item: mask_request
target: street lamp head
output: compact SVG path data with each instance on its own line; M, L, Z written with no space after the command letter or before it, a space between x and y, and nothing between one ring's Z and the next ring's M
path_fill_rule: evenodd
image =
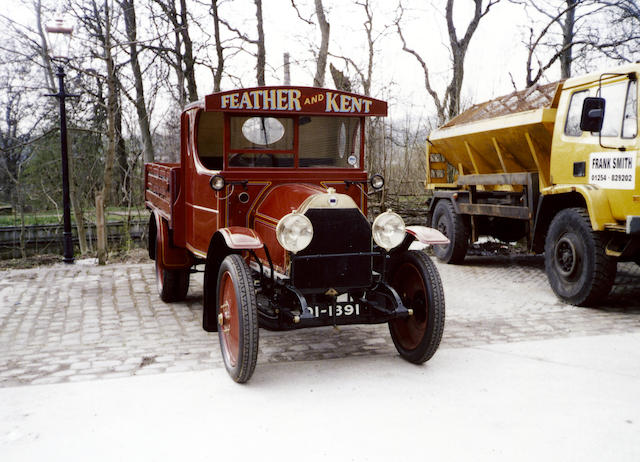
M61 17L56 19L51 23L45 26L48 38L48 43L50 55L52 59L57 60L67 61L69 58L70 44L73 28L70 24L66 23L64 19Z

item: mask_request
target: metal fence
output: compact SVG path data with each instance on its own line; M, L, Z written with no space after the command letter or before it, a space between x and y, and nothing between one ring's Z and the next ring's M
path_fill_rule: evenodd
M0 227L0 258L21 258L21 242L24 241L26 255L32 255L46 253L61 253L62 246L63 224L48 224L46 225L30 225L23 228L19 226L12 226ZM147 226L148 220L135 220L128 223L128 238L127 235L127 225L126 221L111 222L107 223L107 233L109 244L113 246L123 246L129 238L135 246L146 245ZM91 248L95 248L96 234L96 227L94 223L87 223L85 226L88 244ZM72 230L74 245L78 244L77 230L74 226Z

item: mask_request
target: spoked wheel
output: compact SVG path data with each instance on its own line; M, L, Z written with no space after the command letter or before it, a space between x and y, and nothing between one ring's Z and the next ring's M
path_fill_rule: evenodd
M218 324L218 332L223 359L229 375L238 383L245 383L251 378L256 365L258 350L258 324L257 305L252 277L249 268L240 255L234 254L227 256L223 261L219 270L217 286L217 301L216 312Z
M165 302L174 302L184 300L188 292L190 276L189 269L168 269L163 265L162 260L161 238L158 231L156 236L155 245L155 258L156 278L157 288L161 299Z
M588 306L596 303L604 298L610 291L615 278L617 263L615 259L607 256L605 248L605 236L600 232L593 231L587 210L581 208L571 208L559 212L552 221L545 242L545 269L551 286L556 295L564 301L579 306Z
M445 317L445 305L443 288L437 269L427 255L418 251L408 251L401 255L390 279L391 285L398 293L404 305L408 308L413 310L413 315L404 319L397 319L389 322L390 333L397 350L403 358L412 363L419 364L426 362L434 355L440 343L444 329Z

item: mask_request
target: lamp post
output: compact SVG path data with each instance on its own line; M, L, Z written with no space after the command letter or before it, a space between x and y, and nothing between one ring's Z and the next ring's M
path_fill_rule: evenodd
M56 74L58 78L58 93L46 95L59 98L60 118L60 130L62 173L63 201L63 257L63 261L68 264L74 263L72 233L70 211L68 153L65 98L73 96L78 96L66 93L64 82L65 74L63 64L68 61L69 47L73 29L72 27L64 23L63 19L59 18L45 28L48 38L51 57L52 61L57 64Z

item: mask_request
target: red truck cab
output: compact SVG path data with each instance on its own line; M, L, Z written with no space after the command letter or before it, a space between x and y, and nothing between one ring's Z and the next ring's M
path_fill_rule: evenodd
M385 181L378 174L369 178L364 168L365 118L387 116L387 102L337 90L304 87L259 87L216 93L186 107L181 116L181 151L179 164L147 163L145 170L145 202L152 213L149 226L149 252L156 265L159 294L164 301L180 301L187 295L191 271L200 264L204 265L203 329L218 332L225 364L234 381L246 382L254 371L257 355L258 327L279 330L328 325L389 322L393 339L402 357L419 364L430 358L438 348L444 324L444 297L437 270L425 254L408 248L415 239L429 245L449 242L437 231L423 227L406 227L401 217L390 211L379 214L372 226L366 218L368 189L380 189Z

